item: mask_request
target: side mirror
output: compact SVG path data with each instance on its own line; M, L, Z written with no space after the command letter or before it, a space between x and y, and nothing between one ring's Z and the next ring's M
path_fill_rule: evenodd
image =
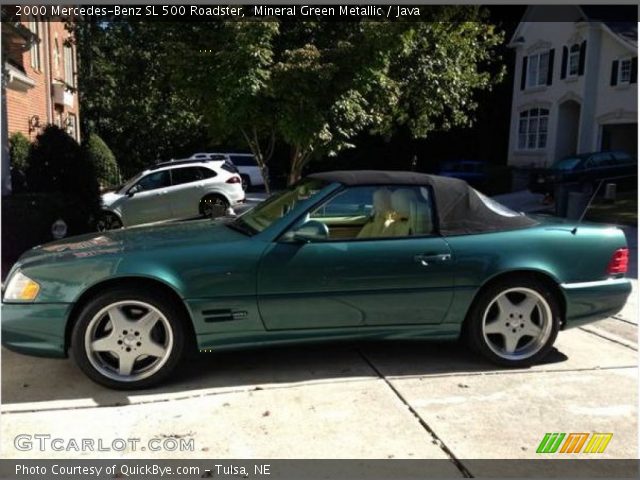
M310 220L287 233L284 240L306 243L329 240L329 228L323 223L318 221Z
M135 191L131 190L130 190L127 192L127 196L130 198L134 196L135 195Z

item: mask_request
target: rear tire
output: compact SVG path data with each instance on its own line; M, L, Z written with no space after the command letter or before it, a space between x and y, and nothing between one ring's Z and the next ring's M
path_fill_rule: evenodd
M200 206L199 208L202 215L208 218L215 218L223 215L230 206L229 202L224 197L220 195L215 194L213 195L209 195L203 198L200 202Z
M181 308L165 296L147 288L135 290L120 287L106 290L93 298L83 307L73 328L71 339L72 356L79 367L91 380L110 388L124 390L148 388L165 380L172 372L182 357L185 345L185 318Z
M251 181L249 176L245 174L241 174L242 187L245 192L249 190L252 186Z
M561 313L558 300L548 285L534 277L523 275L519 275L490 284L481 291L469 311L464 327L464 335L469 347L495 364L514 368L528 366L538 363L550 352L557 336L561 321Z

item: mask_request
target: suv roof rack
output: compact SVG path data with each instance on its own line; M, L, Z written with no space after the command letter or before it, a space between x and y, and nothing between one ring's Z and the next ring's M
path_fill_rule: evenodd
M226 159L220 158L218 159L183 159L167 161L160 162L153 165L148 168L148 170L153 170L161 168L170 166L186 164L195 163L205 163L213 161L222 161Z

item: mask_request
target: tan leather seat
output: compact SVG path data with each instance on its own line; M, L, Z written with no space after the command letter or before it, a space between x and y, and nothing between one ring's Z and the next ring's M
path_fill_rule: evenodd
M413 235L427 235L433 233L433 224L431 216L431 211L428 203L418 200L413 205L411 216L412 225L411 227Z
M357 235L357 238L368 238L381 237L386 227L386 224L389 220L389 216L391 212L391 192L385 188L381 188L374 191L372 198L373 210L373 216L364 226Z
M411 213L415 211L416 197L412 189L397 189L391 196L391 205L393 212L394 221L388 227L385 232L385 236L395 237L410 236L414 234L413 227L414 222Z

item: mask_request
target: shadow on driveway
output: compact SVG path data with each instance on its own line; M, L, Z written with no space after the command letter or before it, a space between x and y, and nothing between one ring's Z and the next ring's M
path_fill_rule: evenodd
M354 381L376 378L380 375L391 376L405 376L446 375L460 373L492 373L504 371L467 350L464 346L455 342L419 342L415 341L355 344L332 344L297 347L282 347L204 354L185 360L168 382L158 387L141 391L114 391L93 383L69 360L34 358L2 349L2 398L4 411L49 409L72 407L117 406L197 396L205 394L257 390L301 384ZM545 360L546 365L566 362L567 356L555 349ZM34 402L47 402L39 405L26 406Z

